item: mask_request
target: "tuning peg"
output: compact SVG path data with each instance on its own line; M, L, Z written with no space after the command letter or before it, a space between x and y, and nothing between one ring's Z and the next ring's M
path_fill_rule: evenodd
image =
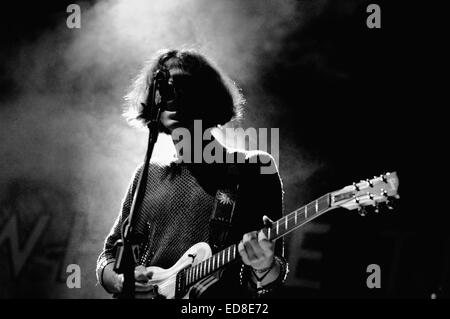
M359 191L360 189L358 185L354 182L353 184L353 188L354 187L356 191Z
M379 203L374 203L373 206L374 207L374 211L375 213L379 213L380 212L379 207Z
M386 206L388 209L388 210L392 211L394 209L393 202L392 200L388 199L386 202Z
M358 211L359 214L361 214L359 215L363 217L366 216L367 212L365 207L363 206L359 206Z
M388 196L386 202L386 206L390 211L394 210L398 208L398 202L397 198L393 196Z
M368 192L367 195L368 195L370 200L374 200L374 195L372 193Z
M372 180L368 179L365 181L370 185L368 186L373 187L373 183Z

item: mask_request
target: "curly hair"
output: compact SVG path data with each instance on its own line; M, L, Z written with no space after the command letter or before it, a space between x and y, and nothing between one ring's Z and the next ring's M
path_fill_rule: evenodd
M137 127L144 127L149 119L147 118L150 113L146 108L148 96L152 89L152 82L153 74L159 69L164 68L168 68L167 63L170 59L170 66L178 68L190 75L192 82L190 95L195 97L195 108L197 108L196 116L205 121L211 127L225 124L232 120L241 118L242 112L242 108L245 101L237 85L215 66L202 55L194 50L163 50L156 53L154 58L146 62L144 66L134 81L128 93L125 97L126 102L125 107L124 116L131 125Z

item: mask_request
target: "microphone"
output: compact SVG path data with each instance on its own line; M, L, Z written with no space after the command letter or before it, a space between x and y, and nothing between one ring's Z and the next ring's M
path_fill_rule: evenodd
M151 91L148 96L146 104L141 103L144 109L144 117L147 121L147 126L157 126L159 121L160 115L161 113L167 105L167 101L173 99L174 93L173 86L169 83L170 73L165 69L159 69L154 72L152 80Z
M170 75L167 69L158 69L155 73L153 77L152 101L155 105L153 106L157 106L162 104L162 106L166 106L167 101L173 100L175 97L175 91L173 85L169 81Z

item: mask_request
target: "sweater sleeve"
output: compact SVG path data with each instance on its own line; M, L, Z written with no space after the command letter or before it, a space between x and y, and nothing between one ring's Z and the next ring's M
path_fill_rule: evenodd
M284 193L282 183L277 166L273 157L265 152L259 152L255 155L257 158L256 172L251 168L250 173L245 182L248 183L248 186L244 201L247 201L246 210L244 214L249 222L251 230L257 230L261 229L265 226L262 221L264 214L274 222L283 217L284 213ZM256 289L248 282L249 268L240 263L241 268L239 276L241 288L245 290L245 296L270 298L274 296L277 290L281 285L285 278L288 267L284 239L280 238L275 243L275 255L278 261L283 263L281 272L277 280L267 286L266 293L262 294L258 294Z
M131 207L134 194L139 176L142 172L143 166L141 165L134 172L132 180L129 185L126 193L122 201L121 208L120 212L116 218L114 223L110 231L105 240L103 248L97 260L96 271L97 279L100 284L102 284L102 273L105 266L111 263L115 262L116 247L115 246L116 241L121 238L121 228L124 221L128 216L130 212Z

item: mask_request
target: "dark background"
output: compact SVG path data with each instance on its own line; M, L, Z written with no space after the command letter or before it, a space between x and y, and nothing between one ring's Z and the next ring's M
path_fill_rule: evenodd
M276 50L255 49L253 58L257 61L258 78L247 81L245 76L230 72L241 86L248 99L248 118L244 125L262 125L280 128L280 173L284 181L286 212L290 211L328 192L360 180L389 171L397 171L400 177L401 201L393 212L363 217L340 209L317 219L314 223L327 229L322 235L310 228L288 238L289 250L304 249L319 252L320 258L308 257L291 260L291 273L286 286L279 294L283 298L320 297L395 297L429 298L433 292L439 297L449 297L449 256L450 240L443 218L444 210L437 210L425 191L412 194L425 185L417 177L438 164L439 159L430 164L424 160L434 147L431 142L422 143L427 129L428 115L433 112L431 103L415 108L414 103L421 104L416 80L420 71L422 43L414 25L405 22L406 8L388 1L377 1L382 11L382 29L368 29L365 23L369 1L297 1L297 9L308 17L307 23L298 24L295 20L281 21L288 26L278 40ZM54 64L55 51L67 48L73 36L60 31L63 35L54 43L48 40L65 22L65 10L70 1L36 1L27 3L16 2L1 9L0 95L2 123L16 123L2 130L1 142L7 144L21 143L29 137L32 141L3 151L0 169L10 172L2 177L2 214L0 231L11 215L7 207L17 210L23 194L34 194L33 200L40 200L46 195L38 195L44 186L54 196L44 205L47 211L54 211L55 198L63 199L59 205L68 208L60 217L56 211L51 216L59 222L49 228L55 235L38 243L26 263L39 266L25 266L19 276L7 271L1 276L7 290L2 292L2 297L105 297L99 287L95 287L92 267L115 214L110 212L96 217L90 205L80 205L78 189L87 181L70 184L90 162L82 160L92 146L77 148L73 140L52 145L47 143L53 137L33 140L35 125L39 127L37 136L46 130L46 116L35 122L27 120L23 126L21 114L32 114L36 104L33 98L46 94L47 90L55 94L51 100L57 104L70 104L72 109L86 101L80 77L69 78L68 85L62 85L64 78L55 80L50 76L60 67ZM26 151L18 155L10 153L27 147L36 147L35 157L55 147L62 147L64 155L58 163L58 178L33 173L31 179L26 171L15 168L30 160ZM32 68L34 55L27 56L25 49L46 40L50 78L28 91L27 63ZM80 294L65 289L64 265L73 262L90 266L86 281L90 283ZM61 264L55 276L30 285L24 283L35 273L45 273L47 268L35 258L44 251L48 254L48 245L54 245L47 258ZM76 115L86 113L100 121L99 130L103 129L102 109L88 109L96 105L95 101L89 106L81 106L73 112L69 132L83 130ZM382 289L368 289L366 285L366 266L373 263L380 265L382 272ZM113 196L121 196L132 170L131 166L120 178L111 177L117 186ZM0 244L0 255L7 268L11 252L6 241ZM90 246L80 253L67 253L85 239L86 234ZM30 223L19 230L19 240L24 241L31 221L22 216L19 222ZM232 69L235 57L216 59ZM103 98L111 88L107 82L98 85ZM248 10L250 16L263 14L259 11L252 12L252 4L242 5L242 10ZM93 0L81 3L83 9L93 8ZM60 289L50 291L47 280L53 281ZM101 69L102 78L113 78L114 74ZM117 92L110 100L118 106L121 102ZM262 104L258 92L262 92L270 103ZM126 75L130 80L137 67L130 67ZM121 133L114 132L107 138L118 139ZM143 150L131 162L138 163ZM125 152L117 147L106 152ZM117 211L120 198L111 207ZM104 192L97 189L100 202ZM88 226L100 223L105 224L98 228ZM119 110L109 116L120 117ZM299 174L297 170L305 170L309 173ZM122 130L131 130L121 123ZM31 97L24 102L21 96ZM102 139L99 135L87 138ZM94 176L89 184L97 182ZM52 170L51 161L46 164Z

